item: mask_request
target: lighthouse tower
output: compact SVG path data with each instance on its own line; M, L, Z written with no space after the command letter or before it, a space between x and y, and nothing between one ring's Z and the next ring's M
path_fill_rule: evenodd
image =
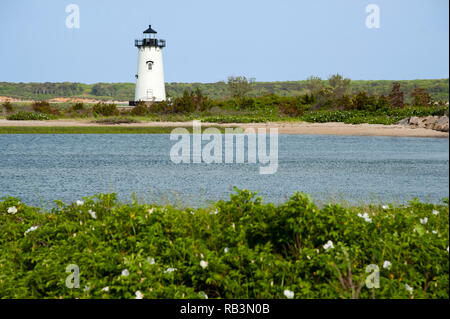
M136 78L135 101L142 101L146 102L155 101L162 101L166 99L164 76L162 50L166 45L165 40L157 39L156 36L157 32L149 25L148 29L144 31L144 38L140 40L135 40L135 45L138 49L138 66Z

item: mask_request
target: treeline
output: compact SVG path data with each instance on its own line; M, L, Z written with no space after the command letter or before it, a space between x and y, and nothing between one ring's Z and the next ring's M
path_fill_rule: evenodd
M78 97L93 98L103 100L134 100L135 83L103 83L89 84L65 82L61 83L22 83L0 82L0 96L6 96L15 98L35 100L44 100L59 97ZM303 81L273 82L250 82L247 96L254 97L272 94L284 97L300 96L311 92L312 84L322 88L331 87L330 79L322 79L315 77L311 77ZM167 96L175 98L183 96L185 90L195 92L198 88L205 95L214 100L224 100L231 97L228 80L214 83L166 83ZM408 103L412 101L411 93L417 88L422 88L436 101L449 101L449 79L433 79L431 80L412 80L398 81ZM393 81L387 80L378 80L374 81L350 81L348 87L348 94L356 94L360 92L365 92L369 95L388 95L391 90Z

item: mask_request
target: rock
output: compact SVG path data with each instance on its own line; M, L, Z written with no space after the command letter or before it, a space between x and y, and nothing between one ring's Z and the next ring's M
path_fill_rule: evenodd
M449 117L445 116L441 116L435 123L433 129L439 131L445 132L449 132Z
M409 118L405 118L401 120L396 124L401 125L402 125L406 126L410 124L410 120Z
M431 129L444 132L449 132L449 120L448 116L428 116L426 117L411 117L408 122L407 119L401 120L398 124L402 125L406 125L409 123L410 126L414 128L422 128Z
M422 121L423 128L424 127L429 129L433 129L436 122L439 120L439 116L426 116Z
M420 121L421 121L419 117L411 117L409 120L409 124L414 127L418 127Z

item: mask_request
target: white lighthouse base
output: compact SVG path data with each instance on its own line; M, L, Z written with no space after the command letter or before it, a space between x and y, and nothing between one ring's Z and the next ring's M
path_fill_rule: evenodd
M162 50L160 47L148 46L139 47L138 56L138 67L136 79L135 101L154 102L164 101L166 98L163 63Z

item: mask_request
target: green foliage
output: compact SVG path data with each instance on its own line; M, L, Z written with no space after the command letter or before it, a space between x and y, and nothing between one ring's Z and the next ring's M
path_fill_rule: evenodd
M51 107L50 103L46 101L36 101L32 103L32 109L36 112L40 113L47 114L59 115L60 113L58 109Z
M349 92L351 85L351 79L347 78L343 78L343 76L339 74L335 74L335 75L330 76L328 80L329 85L332 87L333 91L335 97L338 98Z
M393 83L391 94L390 92L389 97L390 106L393 108L403 108L404 106L404 92L401 91L401 85L398 81Z
M101 124L112 125L123 124L138 123L139 121L135 120L137 119L126 117L109 117L105 118L101 118L94 121L96 123Z
M248 81L246 77L244 76L230 76L227 83L230 94L232 97L241 99L245 97L247 93L251 91L253 81Z
M0 95L24 99L40 100L58 97L81 97L108 100L112 99L129 101L134 99L135 83L99 83L90 85L79 83L20 83L0 82ZM246 95L253 97L274 94L281 96L295 96L307 93L317 93L327 85L333 86L326 80L322 80L317 77L311 77L303 81L268 82L252 82L251 89ZM184 90L194 91L198 88L206 95L215 100L227 99L230 94L229 88L226 82L220 81L215 83L166 83L166 90L169 97L179 97L183 95ZM426 80L411 80L399 81L408 103L412 101L410 95L416 87L424 88L434 101L449 101L449 84L448 79ZM352 80L350 84L350 90L346 94L355 94L361 91L366 91L368 95L387 95L391 92L392 81L385 80L367 81Z
M92 110L95 114L105 116L115 116L119 115L119 110L118 110L116 105L114 104L100 103L98 103L94 105Z
M144 116L148 114L149 113L149 109L145 103L146 102L140 101L132 108L131 113L133 115L140 116Z
M47 114L31 112L19 111L18 113L12 114L7 117L7 120L49 120L55 117L52 116Z
M82 103L76 103L71 106L71 110L75 112L83 111L84 109L84 104Z
M2 103L2 107L3 107L6 113L10 113L14 111L14 109L12 103L8 101L4 101L6 102Z
M431 102L431 96L422 88L415 88L413 92L410 94L413 99L413 100L412 104L415 106L428 106Z
M372 96L368 96L366 92L359 92L359 93L355 95L352 99L352 109L359 110L366 110L373 111L376 109L377 105L377 101L376 97Z
M207 208L192 209L136 203L119 203L113 193L84 198L82 203L65 204L59 201L54 209L47 211L25 205L15 198L4 198L0 205L0 290L2 298L134 298L138 290L147 298L204 298L205 294L210 298L285 298L283 293L287 288L295 293L295 298L449 298L449 214L448 201L441 205L422 203L415 200L404 206L384 208L377 205L347 208L335 203L319 207L305 194L296 193L285 203L278 206L263 203L261 198L247 190L237 190L228 201L220 201ZM380 288L372 290L364 286L368 265L377 265L380 271ZM80 270L80 288L66 288L66 266L76 264ZM334 244L330 249L325 245L330 241ZM383 267L386 261L390 261L391 267ZM406 289L407 285L413 288L411 293ZM427 218L426 225L420 222Z
M366 110L351 110L345 111L341 110L337 111L330 110L314 111L309 112L299 118L307 122L315 122L319 123L334 122L343 122L349 124L359 124L363 123L374 124L387 124L385 125L395 124L402 119L414 116L423 117L431 115L434 116L442 116L448 114L448 107L444 106L435 106L431 107L408 107L401 109L382 109L380 108L374 111Z

